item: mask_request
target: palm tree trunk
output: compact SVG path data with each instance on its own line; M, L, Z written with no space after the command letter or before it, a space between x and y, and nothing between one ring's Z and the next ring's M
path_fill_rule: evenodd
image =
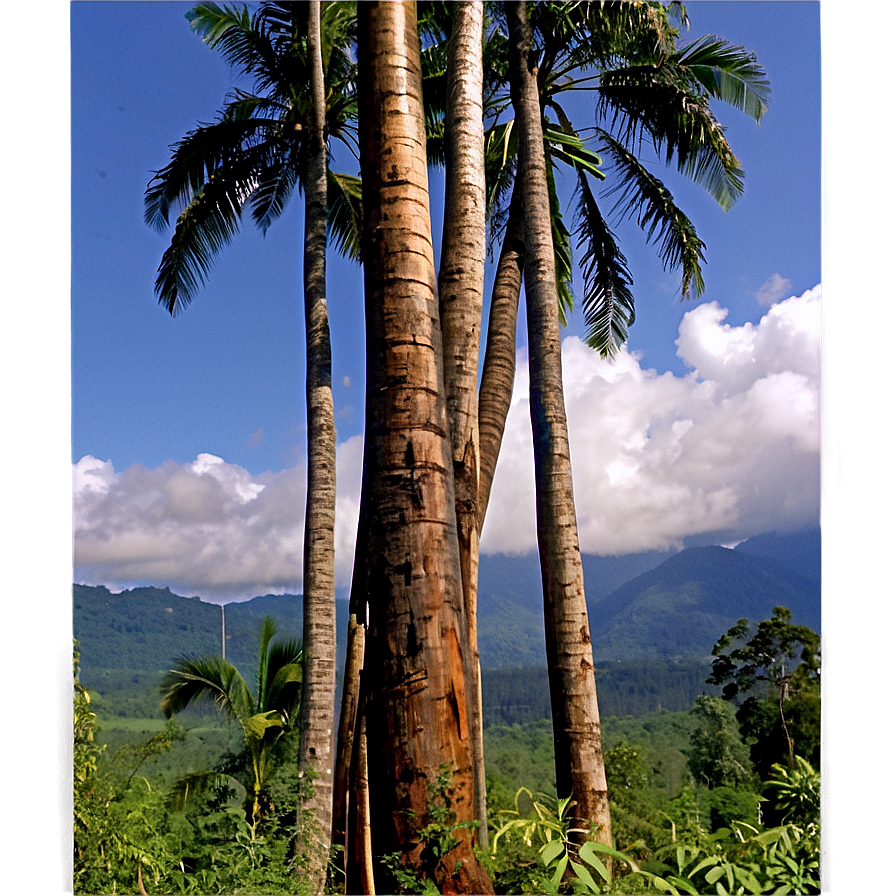
M375 894L371 832L366 729L366 707L359 687L360 702L356 708L353 733L350 777L352 782L352 802L348 809L346 822L351 833L346 839L346 849L351 851L346 857L345 863L346 879L346 894Z
M496 270L490 305L488 330L479 395L480 472L478 506L480 533L483 526L512 396L516 364L516 343L517 321L525 255L524 232L519 200L520 182L518 177L514 185L505 234Z
M561 370L561 351L556 284L537 71L530 61L532 34L525 2L506 3L511 53L511 91L520 137L518 176L521 180L526 240L525 275L530 383L530 407L535 455L537 531L545 607L546 643L553 719L558 796L572 795L574 827L600 826L593 837L610 845L610 820L590 634L577 529Z
M304 260L305 312L307 351L306 397L308 421L308 479L305 518L303 585L303 673L299 773L302 784L298 809L298 824L308 829L306 872L317 891L323 892L330 845L333 783L332 778L333 713L335 694L335 598L334 555L336 438L331 381L331 349L326 296L327 167L325 125L325 100L320 38L320 2L316 0L308 6L308 53L311 71L312 126L307 145L307 175L305 189L305 235Z
M364 670L371 670L366 717L372 846L375 857L398 853L405 867L430 876L442 892L491 893L491 884L472 850L472 835L464 828L455 833L457 844L446 856L436 857L419 835L427 820L432 791L445 769L451 776L451 808L460 824L474 818L472 760L467 717L464 648L466 637L455 514L454 478L444 390L442 347L431 233L416 3L374 2L359 4L359 97L364 223L362 242L368 363L364 479L366 484L364 589L370 617L365 647ZM375 866L378 890L395 891L384 865Z
M450 423L455 486L455 502L464 606L467 628L466 671L470 734L473 753L475 800L481 848L487 849L488 845L480 670L476 622L479 549L478 503L479 481L479 455L477 387L486 244L485 225L485 179L482 84L483 5L475 1L456 5L448 55L446 111L446 192L441 257L438 280L440 319L442 331L446 404Z
M337 739L336 759L334 769L334 789L332 831L332 845L345 845L346 839L351 760L355 735L354 730L358 708L360 676L363 665L364 641L364 625L362 619L355 614L350 604L349 613L348 633Z

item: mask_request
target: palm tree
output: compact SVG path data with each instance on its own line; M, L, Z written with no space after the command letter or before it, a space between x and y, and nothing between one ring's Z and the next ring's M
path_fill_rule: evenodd
M442 334L446 404L450 425L455 488L455 507L464 608L467 632L465 657L470 732L474 772L474 791L480 848L487 849L488 839L481 686L477 630L478 543L479 441L477 384L486 248L486 189L483 123L483 41L484 11L482 2L456 3L447 50L444 143L446 180L441 255L438 276L439 312Z
M558 793L574 800L574 827L586 830L599 824L598 840L611 846L610 819L591 644L575 513L560 358L559 303L539 97L536 68L530 65L532 33L525 2L506 4L511 56L511 88L519 135L520 200L526 236L525 278L529 346L530 410L535 448L537 533L541 563L549 678L553 718Z
M354 26L349 4L312 2L308 4L264 3L252 18L247 11L204 2L187 13L193 29L239 71L256 79L257 95L238 90L228 100L216 123L198 127L173 148L172 160L151 182L146 193L146 221L164 228L172 202L183 205L171 243L163 257L155 287L161 301L172 315L189 303L210 266L212 258L236 233L244 206L250 204L254 221L263 231L279 216L296 187L305 193L304 284L308 452L303 574L305 668L299 771L306 783L297 811L314 813L319 848L310 852L318 860L313 879L322 888L330 839L333 777L332 738L336 664L334 555L336 438L331 381L331 349L325 283L327 228L342 251L357 255L358 180L328 171L327 138L340 139L353 149L354 67L346 48Z
M556 99L558 93L597 79L598 110L609 123L594 130L614 160L621 208L636 217L651 239L656 233L664 263L682 270L682 294L700 293L703 244L664 186L637 158L638 144L646 137L684 172L703 185L727 208L739 194L743 173L709 109L708 95L728 100L758 118L763 113L767 85L754 59L711 38L677 51L665 8L659 4L537 4L530 19L524 2L506 5L511 54L511 89L519 148L514 196L524 225L531 412L535 448L537 525L543 584L550 686L554 721L558 793L574 797L578 828L598 824L597 838L609 844L610 824L590 642L574 508L561 375L558 309L570 302L571 240L558 215L552 165L545 160L545 146L551 145L554 158L574 167L579 198L578 243L583 252L585 288L584 305L589 344L610 355L624 342L634 314L631 278L624 258L592 192L586 174L598 174L598 158L585 145ZM604 68L598 77L581 73L587 66ZM533 22L541 28L541 46L533 42ZM552 128L544 113L552 110L558 122Z
M572 239L580 252L584 286L582 301L589 345L610 356L624 343L635 312L632 280L625 255L609 224L608 217L633 217L658 249L666 268L681 271L681 297L701 295L704 244L664 183L650 170L649 153L704 187L726 211L742 193L744 173L710 107L710 99L726 102L759 122L767 107L769 85L753 54L710 35L679 47L675 19L688 26L682 3L602 3L530 4L548 168L548 188L552 205L558 290L562 310L572 307ZM500 119L504 106L495 102L489 139L497 172L490 190L491 214L505 234L492 296L488 339L480 389L480 517L484 519L507 414L515 360L515 326L520 284L520 210L512 201L501 211L500 200L517 183L506 171L512 164L516 147L514 123ZM561 163L574 172L577 210L573 235L563 225L552 171ZM562 106L563 95L585 90L595 96L595 126L577 130ZM595 196L589 177L605 178L604 194ZM610 214L602 208L609 199Z
M272 768L273 748L284 732L295 724L300 701L302 674L302 647L296 639L274 640L277 630L274 619L265 617L261 632L256 694L254 694L236 667L218 655L202 657L182 657L163 678L161 708L167 719L198 702L212 701L227 718L238 723L242 732L249 760L247 796L247 813L254 827L269 810L266 788Z
M464 645L466 640L456 526L450 431L444 395L443 358L430 220L419 40L415 3L379 2L359 5L359 97L364 223L362 235L368 356L364 468L356 563L369 616L362 678L373 855L400 854L403 865L431 876L441 891L489 893L493 888L473 852L471 833L460 827L451 850L435 850L423 835L432 789L439 787L445 769L450 776L451 808L461 826L474 818L472 767L467 711ZM348 886L352 892L359 881L358 851L349 849ZM387 867L376 867L378 888L389 890Z

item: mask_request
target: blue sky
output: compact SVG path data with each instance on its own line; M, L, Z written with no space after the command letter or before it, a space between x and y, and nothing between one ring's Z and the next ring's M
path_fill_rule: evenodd
M72 8L72 461L75 465L75 579L117 587L151 582L219 601L300 588L305 445L301 308L301 201L294 201L264 238L249 224L219 257L206 286L175 320L159 306L153 293L154 274L171 233L157 234L142 222L142 199L148 180L168 162L169 146L199 122L211 121L234 82L226 63L192 34L184 17L188 3L75 3ZM772 101L760 126L727 106L716 110L747 173L745 194L727 215L696 186L658 163L654 164L707 243L704 296L682 304L675 273L664 272L654 250L630 221L617 225L634 277L638 315L627 350L611 365L581 347L581 317L575 313L564 333L567 395L582 550L617 554L711 542L731 543L762 531L811 526L819 514L819 390L821 202L819 7L812 3L690 3L691 38L712 32L756 53L772 84ZM334 393L339 441L338 581L348 585L357 508L364 399L362 293L359 268L331 254L327 279L334 349ZM525 396L525 333L521 327L517 392L483 541L483 551L522 553L535 549L534 490ZM572 114L584 127L593 123L593 105L580 93ZM442 172L431 173L436 241Z

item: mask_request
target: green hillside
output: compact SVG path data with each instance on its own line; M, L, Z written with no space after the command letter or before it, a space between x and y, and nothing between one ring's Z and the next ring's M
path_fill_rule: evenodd
M684 550L650 571L628 582L603 601L589 603L595 655L601 659L626 659L649 653L655 656L708 656L718 637L740 618L763 619L771 615L773 607L783 605L792 609L794 622L818 630L820 626L820 586L777 561L719 547L704 547Z

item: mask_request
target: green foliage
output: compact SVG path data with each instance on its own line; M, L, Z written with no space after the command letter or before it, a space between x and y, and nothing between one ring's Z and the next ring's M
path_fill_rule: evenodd
M820 893L818 837L794 825L789 825L762 831L750 825L740 823L706 838L699 846L678 845L674 853L674 865L668 865L659 873L649 870L640 871L659 892L675 894L717 893L722 894L805 894Z
M760 621L754 628L747 618L741 619L720 638L713 649L714 659L709 683L723 686L722 696L730 700L749 693L764 683L769 691L776 697L783 688L798 688L809 681L817 681L820 675L820 636L807 627L791 624L792 612L785 607L776 606L770 619Z
M502 812L507 819L494 836L492 843L492 854L494 859L502 838L512 834L518 836L527 848L537 850L540 868L531 870L530 875L539 888L537 892L555 894L571 892L596 894L607 892L604 888L611 880L611 859L628 866L637 867L628 856L607 846L589 840L580 846L571 838L575 835L590 835L591 831L573 827L569 816L572 802L568 797L555 800L541 795L537 797L526 788L520 788L516 794L515 809Z
M302 677L301 646L295 639L275 641L276 625L272 617L266 617L263 623L254 696L237 668L220 656L184 657L162 678L162 711L168 718L195 702L212 701L225 717L238 723L242 731L245 745L240 771L246 791L247 811L254 826L267 814L266 806L270 801L267 785L272 766L271 753L281 736L297 719ZM181 780L181 790L196 782L195 775Z
M737 716L744 739L751 744L751 759L758 774L764 779L771 775L774 763L790 763L790 749L781 720L781 707L774 699L751 696L746 699L737 711ZM795 755L802 755L815 764L820 764L821 730L821 695L818 683L810 683L798 692L789 691L787 699L783 704L783 711Z
M165 730L138 744L126 744L104 763L105 746L97 743L97 718L90 708L90 696L78 680L78 654L74 664L74 848L73 885L75 893L182 893L279 894L311 892L300 872L301 857L291 854L296 833L294 809L298 780L294 762L281 762L269 780L269 794L286 810L280 814L272 812L262 824L250 824L243 809L233 804L234 791L220 780L193 798L184 811L175 811L162 778L151 780L138 773L184 736L177 723L171 720ZM286 751L292 759L296 748L294 739Z
M797 825L808 831L817 829L820 822L821 800L821 787L820 774L803 757L795 756L794 768L787 768L779 764L772 765L773 776L765 782L765 791L781 821Z
M743 732L755 739L754 760L760 774L767 774L772 763L783 759L792 766L796 752L811 756L816 762L820 730L817 695L819 690L821 656L819 635L806 626L792 624L791 610L777 605L770 619L762 620L754 626L743 617L720 638L713 649L714 658L708 683L722 687L722 696L727 700L742 702L738 714ZM776 723L771 721L774 711L777 715ZM775 727L779 727L780 734L776 736Z
M689 768L696 779L709 787L730 786L735 787L749 781L753 776L748 747L742 740L738 726L734 707L718 697L698 696L691 711L696 720L696 724L691 734L691 747L689 753Z
M696 658L679 660L645 657L615 662L599 661L594 666L602 716L617 716L642 717L662 709L673 712L689 710L696 696L707 690L705 683L708 667L706 659ZM483 670L483 712L486 726L515 725L551 718L550 699L546 670L543 665L533 665L525 668L513 667ZM510 653L512 645L508 642L507 649Z

